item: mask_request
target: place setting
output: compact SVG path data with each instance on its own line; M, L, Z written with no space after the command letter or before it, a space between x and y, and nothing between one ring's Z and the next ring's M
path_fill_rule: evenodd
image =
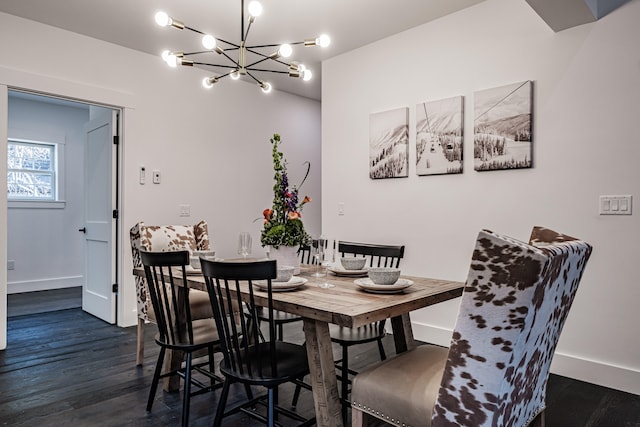
M372 267L367 270L368 277L356 279L354 282L360 289L366 292L386 294L390 294L403 292L407 288L415 284L412 280L400 278L401 271L399 268L385 267Z
M292 275L294 271L294 266L277 266L277 277L271 281L272 292L277 292L290 291L295 290L307 283L308 279ZM257 281L253 282L255 286L264 291L268 290L268 282L264 281Z
M365 266L367 259L364 257L344 256L340 258L340 264L334 263L326 268L336 276L347 277L367 277L368 273L368 270Z

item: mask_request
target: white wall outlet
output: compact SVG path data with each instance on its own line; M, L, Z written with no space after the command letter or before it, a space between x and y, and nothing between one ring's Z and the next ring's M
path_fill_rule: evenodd
M146 180L146 170L145 166L140 166L139 171L139 181L140 185L144 185Z
M8 260L7 263L7 270L14 270L15 268L15 260Z
M599 215L632 215L632 195L613 195L609 196L603 195L599 197Z
M153 183L156 184L160 184L161 180L160 171L158 170L154 170L153 173Z
M182 204L180 205L179 206L179 216L182 217L190 217L190 205L186 204Z

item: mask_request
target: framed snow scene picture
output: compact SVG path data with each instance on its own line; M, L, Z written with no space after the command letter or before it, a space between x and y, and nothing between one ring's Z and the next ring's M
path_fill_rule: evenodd
M463 137L463 96L458 96L441 100L425 102L416 105L416 175L430 175L462 173Z
M474 167L476 171L483 171L528 168L532 167L532 81L525 81L509 85L474 92Z
M408 177L408 142L409 108L404 107L396 109L377 113L370 114L369 151L369 175L371 179Z

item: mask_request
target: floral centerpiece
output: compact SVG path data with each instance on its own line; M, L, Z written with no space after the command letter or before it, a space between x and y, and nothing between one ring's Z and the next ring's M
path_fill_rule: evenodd
M280 135L275 133L270 141L272 145L272 154L274 174L273 199L272 207L263 210L264 224L261 234L261 246L270 246L277 250L281 247L291 247L296 253L300 245L308 245L311 239L309 234L305 231L301 213L303 206L311 201L311 197L305 196L300 202L298 194L299 190L309 174L310 164L306 161L307 170L302 182L297 186L290 188L287 171L287 163L283 153L279 151Z

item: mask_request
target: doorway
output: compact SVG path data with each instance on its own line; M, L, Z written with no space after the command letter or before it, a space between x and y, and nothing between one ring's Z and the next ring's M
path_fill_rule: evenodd
M13 90L8 91L8 139L18 144L51 143L55 148L55 164L51 194L45 194L45 200L36 200L42 193L25 194L24 200L9 199L7 213L7 256L8 262L7 281L8 305L12 300L11 295L22 293L31 294L36 305L39 293L57 289L51 293L73 294L76 289L87 288L87 275L85 265L92 266L97 264L87 261L86 234L78 231L86 228L87 198L85 191L88 185L95 186L94 174L98 168L94 165L88 176L84 166L87 162L87 138L85 132L85 124L106 114L116 117L115 131L119 131L117 120L120 110L109 107L52 96ZM109 259L101 264L108 266L106 274L101 274L103 287L108 286L107 314L98 316L111 323L116 323L116 293L111 291L113 284L117 283L117 219L113 220L107 248L102 254ZM102 170L103 175L108 175L103 188L98 194L108 193L107 198L113 205L108 206L108 217L112 218L112 210L117 210L118 196L119 155L116 149L112 153L109 141L109 162L107 171ZM11 179L7 185L10 191Z

